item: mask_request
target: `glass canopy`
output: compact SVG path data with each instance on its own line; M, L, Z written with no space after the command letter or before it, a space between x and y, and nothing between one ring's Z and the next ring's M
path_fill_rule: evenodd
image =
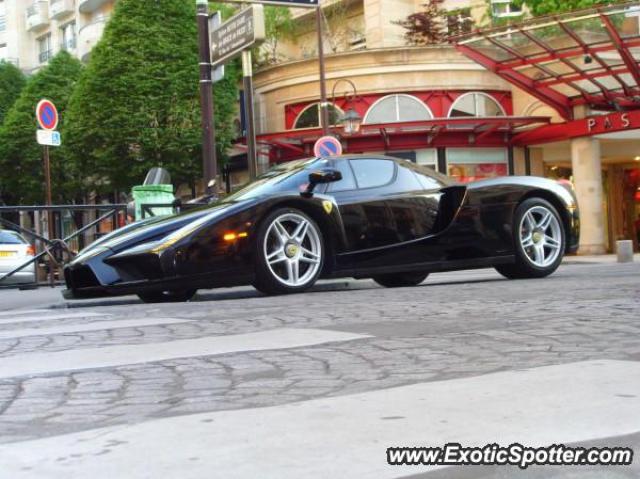
M611 6L534 19L524 23L458 36L451 39L460 52L511 83L554 108L566 119L573 118L574 107L583 105L593 110L616 111L640 109L640 2L634 1Z

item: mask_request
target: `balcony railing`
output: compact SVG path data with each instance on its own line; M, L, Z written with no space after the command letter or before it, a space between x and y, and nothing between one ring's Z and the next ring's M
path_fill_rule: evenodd
M51 18L58 19L63 17L74 13L74 4L73 0L50 0L50 5L49 9Z
M39 63L44 64L42 63L47 63L53 56L53 50L50 49L39 53Z
M77 42L76 38L71 38L67 40L62 42L60 46L60 49L66 51L71 51L75 50L77 46Z
M99 8L103 5L109 2L109 0L79 0L79 11L82 13L89 13L93 12Z
M93 22L86 25L81 28L78 33L78 43L77 47L80 58L84 61L86 61L92 49L100 39L104 30L104 28L109 18L108 15L97 19Z
M41 29L49 24L49 19L48 2L41 0L35 2L26 9L26 26L28 31L31 31Z

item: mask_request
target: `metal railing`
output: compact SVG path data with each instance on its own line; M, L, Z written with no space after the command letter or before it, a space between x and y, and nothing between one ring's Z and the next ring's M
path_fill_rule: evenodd
M70 246L71 241L80 239L82 235L109 219L112 223L113 229L117 229L120 225L119 218L123 217L126 224L126 218L127 204L98 204L97 205L43 206L0 206L0 225L18 232L26 236L34 243L39 246L38 251L34 256L5 274L0 274L0 286L8 278L46 257L48 261L49 271L49 285L55 284L56 270L61 270L62 266L76 255L81 245L82 241L77 248ZM60 238L48 238L38 232L20 225L1 216L3 215L14 214L35 214L46 213L49 217L54 219L55 226L52 230L59 230ZM80 224L75 231L68 234L63 233L64 228L61 223L62 212L72 212L79 213L94 212L97 218L89 220L87 224ZM93 236L94 241L100 235L97 230Z
M53 50L50 49L39 53L39 62L41 63L45 63L49 61L53 56Z
M48 265L49 284L54 285L56 272L60 273L65 263L73 259L82 248L90 244L101 236L128 224L127 214L128 210L128 204L97 204L90 205L22 206L0 206L0 227L5 227L18 232L29 238L31 242L39 246L35 255L6 274L0 273L0 286L3 286L3 281L29 266L46 258ZM59 238L49 238L35 230L22 226L2 216L11 215L29 214L29 221L32 214L34 223L40 222L35 216L52 217L54 225L52 229ZM178 200L172 203L164 204L141 204L142 219L156 216L155 209L171 209L174 214L201 207L207 203L183 203ZM76 224L77 230L65 234L62 213L67 213L67 220L71 213L92 213L96 217L88 220L87 224ZM100 232L99 228L100 224L108 221L111 225L108 231ZM96 227L90 240L84 241L83 235L89 232ZM63 274L57 274L61 280Z

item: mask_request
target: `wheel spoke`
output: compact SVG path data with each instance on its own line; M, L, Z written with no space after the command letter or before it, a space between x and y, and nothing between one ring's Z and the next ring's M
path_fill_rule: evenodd
M318 264L320 260L320 256L317 254L311 251L306 248L302 247L301 250L301 254L299 260L300 261L311 264Z
M521 243L523 248L528 248L534 245L532 234L528 234L525 238L522 239Z
M302 220L294 232L291 236L291 238L299 243L301 243L306 235L309 227L309 222Z
M527 223L528 229L529 227L529 232L533 231L535 229L536 225L535 219L533 217L531 212L529 212L525 215L525 219Z
M543 264L545 259L544 248L541 244L535 244L534 247L534 252L535 262L539 264L539 265Z
M545 235L544 242L545 246L546 246L553 250L556 250L560 248L560 241L559 241L552 237L547 235L546 237Z
M299 278L299 264L297 260L289 260L286 264L287 269L288 281L294 285L298 284Z
M537 226L543 231L546 231L550 224L553 218L553 215L549 212L547 211L544 215L540 221Z
M280 240L283 244L287 242L290 238L290 236L288 232L284 226L278 221L273 222L276 232Z
M283 248L279 248L267 256L267 262L272 265L275 264L279 263L287 259L286 254L285 256Z

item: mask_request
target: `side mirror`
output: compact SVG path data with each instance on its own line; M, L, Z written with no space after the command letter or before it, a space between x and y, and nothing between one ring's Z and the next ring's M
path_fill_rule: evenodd
M318 184L329 183L339 181L342 179L342 175L340 171L332 169L313 170L309 175L308 180L308 185L303 195L306 196L311 196L313 193L313 191Z

